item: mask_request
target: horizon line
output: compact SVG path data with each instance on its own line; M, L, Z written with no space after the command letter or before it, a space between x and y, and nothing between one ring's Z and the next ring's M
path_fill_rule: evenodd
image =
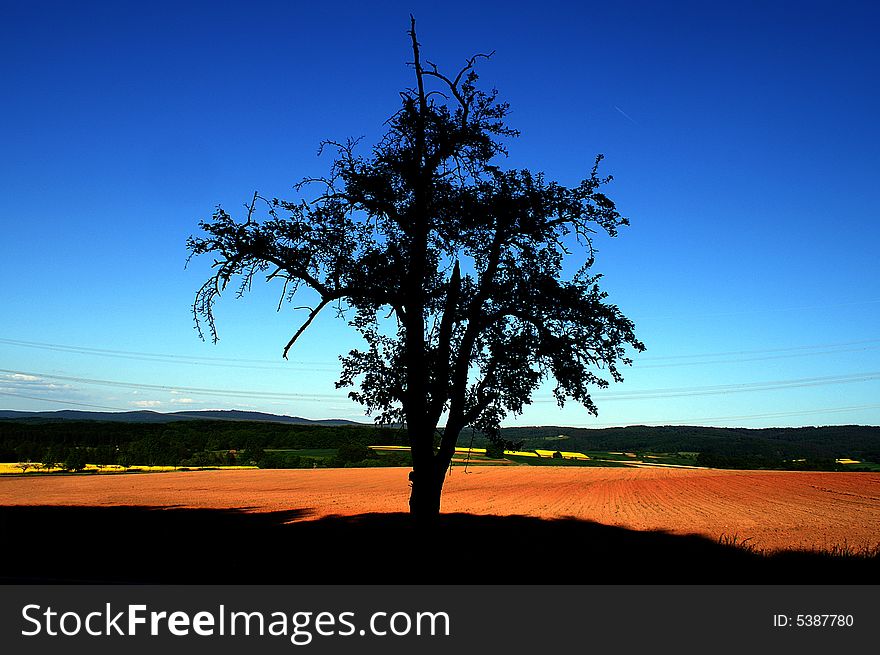
M350 419L336 418L322 418L316 419L284 414L278 414L256 410L215 409L161 411L146 409L95 411L75 409L43 410L26 410L0 409L0 413L33 414L54 414L62 412L74 412L82 414L109 414L113 415L136 414L150 414L164 416L218 412L231 413L254 414L280 418L295 419L313 423L333 421L337 421L365 427L401 427L397 425L384 425ZM547 428L590 430L643 427L672 427L676 428L693 427L720 429L764 430L771 429L811 429L835 427L849 427L880 428L880 425L859 423L851 423L791 426L769 426L759 427L720 425L710 425L694 423L669 423L652 421L600 426L554 424L514 425L501 426L501 430L512 429Z

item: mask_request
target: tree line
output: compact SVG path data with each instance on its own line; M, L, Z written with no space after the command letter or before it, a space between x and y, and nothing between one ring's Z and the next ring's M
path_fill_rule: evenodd
M0 422L0 461L33 462L56 464L75 470L87 464L108 465L211 466L251 464L267 468L291 468L333 465L340 466L366 461L366 465L392 464L405 465L405 457L387 457L380 460L366 447L375 444L397 445L403 441L400 430L367 426L311 426L256 422L184 421L160 424L77 421L42 422L11 420ZM332 459L304 457L284 450L335 449L338 455Z
M851 425L789 428L726 428L695 426L634 426L600 429L559 427L538 427L508 428L503 431L505 438L522 443L525 449L553 447L577 451L596 451L619 450L642 452L699 452L698 464L715 468L832 468L836 458L853 458L880 463L880 427Z
M255 465L265 468L307 468L330 466L412 465L408 453L388 453L381 456L367 448L371 445L407 445L406 433L401 429L363 425L317 426L248 421L191 420L157 424L90 421L0 420L0 461L55 463L75 470L87 464L194 466ZM717 468L836 469L835 459L847 457L880 463L880 426L839 426L753 429L688 426L637 426L603 429L552 427L504 428L505 439L528 451L536 448L573 451L697 452L695 464ZM503 457L503 446L476 432L472 442L470 434L460 436L458 446L488 447L490 456ZM313 450L336 450L335 456L316 456L290 451Z

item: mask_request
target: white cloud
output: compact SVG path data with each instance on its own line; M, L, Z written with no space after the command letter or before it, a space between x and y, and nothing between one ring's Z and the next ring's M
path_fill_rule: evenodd
M27 381L29 382L38 381L40 378L36 376L24 374L11 374L6 376L8 379L18 381Z
M139 401L134 401L130 402L130 405L143 408L150 407L155 407L163 405L162 401L156 400L141 400Z
M54 382L49 381L38 376L21 373L13 373L11 374L0 374L0 390L12 393L18 392L31 394L35 393L44 394L49 394L57 392L69 392L75 390L71 385Z
M175 398L170 401L173 404L191 404L195 402L195 400L191 398Z

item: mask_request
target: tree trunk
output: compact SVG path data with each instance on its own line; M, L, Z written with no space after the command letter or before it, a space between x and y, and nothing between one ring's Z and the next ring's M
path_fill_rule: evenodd
M410 474L411 490L409 505L411 514L420 525L434 524L440 513L441 495L443 487L454 453L454 446L461 429L457 424L451 426L447 424L438 453L433 452L433 443L424 442L419 444L421 457L413 457L413 469ZM411 440L412 446L417 445Z
M440 512L440 502L446 467L438 471L438 462L434 460L431 467L427 469L414 468L410 475L410 479L412 487L409 504L411 514L419 524L427 525L435 522Z

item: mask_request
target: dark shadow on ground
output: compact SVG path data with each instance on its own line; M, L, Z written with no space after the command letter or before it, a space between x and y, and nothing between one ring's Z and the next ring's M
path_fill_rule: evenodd
M1 582L140 583L378 584L441 583L510 584L729 583L855 584L880 582L880 558L833 557L807 553L789 553L768 557L701 537L637 531L572 519L545 520L521 516L506 517L447 514L430 530L418 529L407 514L375 514L307 520L311 513L308 509L261 513L236 510L136 507L0 506Z

